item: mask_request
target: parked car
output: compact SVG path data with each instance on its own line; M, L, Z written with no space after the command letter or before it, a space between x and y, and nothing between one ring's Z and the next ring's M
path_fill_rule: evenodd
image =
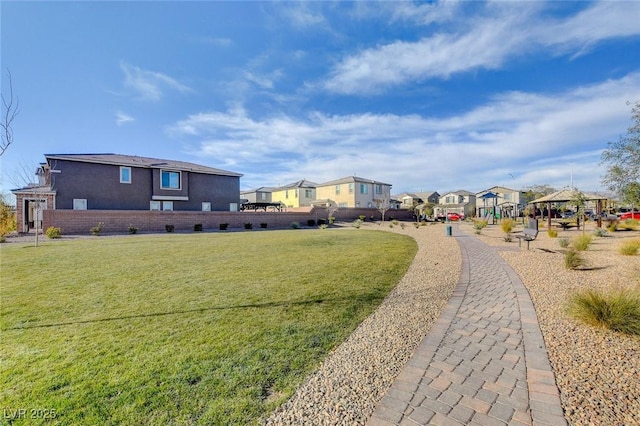
M460 214L453 212L451 212L447 214L447 219L451 221L456 221L465 219L464 218L464 216Z
M571 211L566 211L561 214L561 218L566 219L572 218L575 217L575 212Z
M631 219L640 220L640 212L628 212L621 214L619 217L620 220L624 220Z

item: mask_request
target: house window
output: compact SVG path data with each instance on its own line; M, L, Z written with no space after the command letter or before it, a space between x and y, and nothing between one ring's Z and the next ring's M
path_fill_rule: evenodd
M150 210L153 211L160 211L161 209L161 202L159 201L150 201Z
M202 211L211 211L211 202L202 202Z
M338 195L340 194L340 185L336 185L335 188L335 194Z
M120 166L120 183L125 183L130 184L131 182L131 168L122 166L121 168Z
M339 203L338 207L343 208L344 208L348 207L348 203L346 202L343 202Z
M289 197L289 192L287 189L285 192L285 199L288 199Z
M354 191L354 185L353 183L349 183L349 192L351 195Z
M166 171L162 170L161 173L161 189L181 189L181 176L180 172L170 171Z
M229 206L229 210L233 212L239 211L238 210L238 203L230 203Z
M267 198L267 194L265 193L260 193L260 196L261 200L265 201Z
M360 193L363 194L367 194L368 192L368 185L363 183L361 184L360 185Z
M512 194L510 193L505 193L504 196L504 200L507 201L511 201L512 197Z
M305 189L305 198L311 198L312 196L312 190L310 189Z
M73 199L73 210L87 210L87 199Z
M165 211L173 211L173 201L163 201L162 204L162 210Z
M376 194L382 194L382 185L380 184L376 184L375 189Z

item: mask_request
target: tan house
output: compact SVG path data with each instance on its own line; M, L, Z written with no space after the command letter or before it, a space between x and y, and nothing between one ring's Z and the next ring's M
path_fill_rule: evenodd
M399 208L404 208L406 209L424 204L438 204L440 196L438 192L434 191L430 191L427 192L403 193L398 195L394 195L392 199L398 200L399 204Z
M492 216L496 219L507 217L515 218L520 216L527 205L525 197L526 193L522 191L500 186L495 186L475 194L476 198L476 208L478 217L483 217Z
M288 207L294 208L310 206L312 201L316 199L316 188L317 184L303 179L284 186L271 189L271 203L281 203Z
M476 197L474 193L463 190L459 190L457 191L445 193L444 195L440 196L438 205L434 207L434 215L438 218L444 218L449 213L455 213L464 215L464 217L471 217L475 214L476 204Z
M375 208L381 203L391 204L391 186L393 185L373 180L355 176L350 176L316 185L316 195L318 199L325 199L334 201L338 207L358 207Z

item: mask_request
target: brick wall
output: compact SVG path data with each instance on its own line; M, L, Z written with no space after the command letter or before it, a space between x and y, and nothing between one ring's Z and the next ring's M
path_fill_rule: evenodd
M45 230L50 226L61 227L63 234L88 234L91 228L95 226L100 222L104 222L103 233L127 233L130 226L137 227L139 232L165 232L165 225L174 225L175 230L193 230L194 224L202 224L204 230L219 229L220 223L228 223L229 229L238 228L243 228L245 223L252 223L255 229L259 228L261 223L267 223L268 228L289 228L292 222L299 222L302 227L306 226L309 219L317 220L328 218L325 208L315 208L308 212L218 212L151 211L93 210L44 210L43 215L43 226ZM380 220L380 213L376 209L358 208L343 208L334 213L337 221L352 221L364 214L369 221L372 216L376 220ZM391 210L386 213L385 219L413 220L411 212L406 210Z

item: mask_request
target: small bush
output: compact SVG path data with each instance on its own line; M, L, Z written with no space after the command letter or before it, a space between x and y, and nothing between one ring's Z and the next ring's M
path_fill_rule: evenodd
M319 228L321 229L325 229L329 226L325 223L323 223L319 225Z
M567 238L560 238L559 237L558 242L561 248L565 248L569 247L570 243L570 240Z
M92 235L99 236L101 233L104 227L104 223L103 222L99 222L97 225L97 226L90 228L90 232Z
M309 219L307 220L307 224L310 228L311 227L315 226L316 223L314 219Z
M391 221L393 225L397 225L399 224L398 220L392 219Z
M195 224L194 227L194 231L197 232L201 232L203 229L203 225L201 224Z
M511 242L512 240L512 235L509 233L508 233L504 235L503 240L506 242Z
M506 218L501 221L501 228L505 234L509 234L513 229L515 226L515 222L514 220L510 218Z
M633 219L626 219L625 221L618 225L621 229L622 228L629 230L636 230L640 221Z
M45 235L50 239L56 239L61 237L61 228L57 227L49 226L45 232Z
M252 223L244 223L244 229L245 229L249 230L253 228L253 227Z
M567 269L574 270L583 267L587 266L587 262L577 250L571 247L565 254L565 266Z
M573 247L578 251L586 251L591 243L592 241L592 235L588 234L584 234L578 236L573 239Z
M606 229L598 227L596 227L593 232L594 235L598 237L604 237L608 236L608 233Z
M413 223L414 227L414 228L419 229L419 228L421 225L420 223L416 222Z
M300 226L299 222L295 222L295 221L291 223L290 227L293 229L299 229L300 227Z
M171 233L175 231L175 226L171 224L166 224L165 227L166 232Z
M362 223L363 222L359 219L357 219L353 222L353 226L357 229L359 229Z
M327 219L329 220L329 224L333 224L335 221L337 219L333 216L331 216Z
M624 242L623 242L619 248L619 252L623 255L629 256L633 256L638 255L638 254L640 250L640 240L629 240Z
M612 221L608 221L607 226L608 227L606 227L609 232L616 232L618 227L618 220L610 220Z
M366 220L366 215L359 215L359 219L362 223L363 222Z
M327 220L323 219L319 219L318 218L317 223L320 226L325 225L327 224Z
M548 229L547 233L550 238L556 238L558 235L558 231L554 229Z
M268 227L268 224L266 223L260 223L260 227L264 229Z
M570 298L568 310L573 317L587 324L594 326L607 328L617 332L635 335L640 335L640 293L637 291L617 291L606 294L593 290L586 290L575 294Z
M473 225L473 226L476 231L480 231L485 228L488 224L489 223L485 220L474 220ZM481 232L475 232L479 234Z
M132 234L136 234L138 232L138 228L134 226L130 225L128 228L129 233Z

